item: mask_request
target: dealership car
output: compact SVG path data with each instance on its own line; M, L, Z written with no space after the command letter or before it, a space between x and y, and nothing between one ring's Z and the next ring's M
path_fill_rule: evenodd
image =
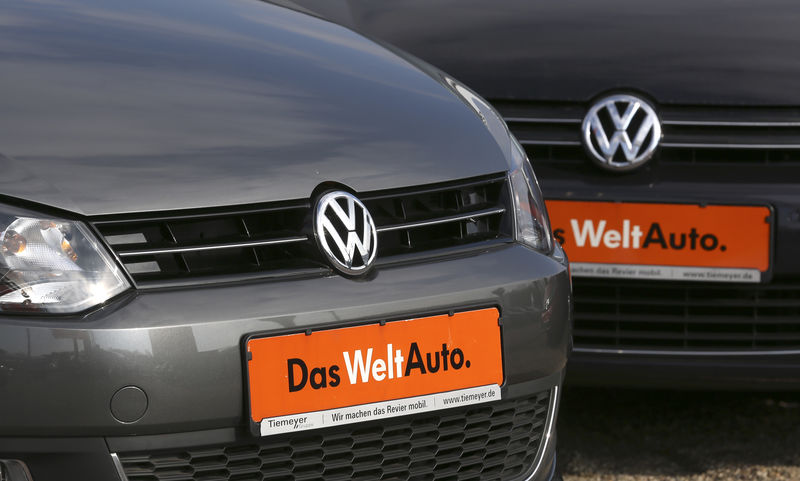
M304 5L364 33L403 48L466 82L500 111L534 162L547 202L552 226L572 262L575 303L574 335L575 355L571 358L568 382L608 385L752 389L796 389L800 388L800 91L797 87L800 7L790 0L694 2L687 0L664 2L626 0L553 2L513 0L495 4L474 0L445 1L299 0Z
M543 200L525 153L487 102L444 73L335 24L297 9L253 0L221 1L11 0L0 6L0 270L0 480L5 481L94 481L332 479L553 479L555 467L554 431L560 388L570 346L570 279L564 253L551 236Z

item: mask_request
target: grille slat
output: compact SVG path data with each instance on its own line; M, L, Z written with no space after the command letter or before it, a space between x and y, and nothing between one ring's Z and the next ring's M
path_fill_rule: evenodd
M505 212L505 208L490 208L447 217L440 217L419 221L378 227L377 230L380 233L401 230L408 230L436 225L450 223L466 221L472 219L477 219L489 216L501 215Z
M704 283L671 283L667 285L656 281L604 280L576 277L573 281L575 307L574 341L577 348L647 349L660 348L686 350L800 348L800 280L775 281L762 285L721 286Z
M149 453L117 453L129 481L162 481L173 480L198 481L206 479L261 481L275 479L297 480L310 479L383 479L402 480L423 478L437 480L506 479L524 476L532 467L540 447L548 411L550 394L546 391L528 398L501 401L496 403L448 410L421 416L409 416L348 427L264 438L248 443Z
M681 300L662 297L645 297L641 298L632 298L626 299L626 304L631 305L643 305L648 306L654 303L667 306L719 306L722 300L728 306L743 306L743 307L756 305L762 307L793 307L797 305L797 301L793 300L769 299L733 299L729 298L709 299L689 299ZM609 304L613 305L617 304L617 300L594 296L586 296L582 298L582 302L586 303L601 304Z
M763 341L800 341L800 331L794 334L790 333L786 334L755 333L749 332L742 333L720 332L669 332L649 331L623 330L618 333L611 332L607 330L594 329L575 329L575 336L601 338L619 338L620 340L631 339L644 339L657 340L661 339L668 340L696 340L701 341L706 340L712 337L716 340L721 342L730 341L753 341L756 335Z
M325 275L331 273L313 238L311 223L311 202L302 201L260 206L239 207L223 210L118 216L98 218L92 222L121 260L139 287L157 287L262 278L278 278ZM380 192L372 192L359 196L373 215L378 231L378 260L413 261L415 255L435 256L439 249L471 247L498 241L511 242L513 222L506 212L508 201L505 173L453 182Z
M646 316L641 314L630 314L614 313L614 322L620 322L625 321L645 323L683 323L689 316L688 312L676 315L657 314L649 311ZM750 326L754 324L753 320L758 315L748 316L740 316L710 315L706 314L702 316L702 322L708 324L742 324ZM581 318L586 321L609 321L609 315L581 301L582 307L588 310L581 313ZM771 317L758 321L765 325L775 324L778 325L798 325L798 318L784 317ZM596 312L587 312L591 309Z
M232 249L252 247L257 247L273 245L288 244L298 242L304 242L308 240L308 236L299 236L284 238L246 241L241 242L218 244L212 244L181 246L178 247L154 248L139 250L118 250L117 254L121 257L128 257L152 255L172 254L203 251L210 251L220 249Z
M765 164L800 165L800 109L792 108L669 105L658 108L663 130L663 137L655 158L664 163L694 164ZM510 128L535 162L547 162L560 165L583 163L589 160L582 147L580 124L589 107L588 103L572 102L494 101L495 105L508 123Z

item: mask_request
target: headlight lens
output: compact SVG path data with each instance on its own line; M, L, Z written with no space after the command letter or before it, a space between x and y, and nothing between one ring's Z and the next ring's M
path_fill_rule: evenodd
M546 209L538 182L523 147L512 137L512 164L509 177L515 211L516 227L516 237L519 242L538 251L549 254L553 247L553 241Z
M130 285L117 265L86 226L79 222L39 217L28 212L8 212L12 209L0 207L0 312L76 313L102 303L127 289Z

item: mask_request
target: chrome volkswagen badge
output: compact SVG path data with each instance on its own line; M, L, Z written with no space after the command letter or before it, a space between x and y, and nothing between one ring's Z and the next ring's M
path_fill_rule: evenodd
M582 123L582 130L584 146L597 164L611 171L624 171L633 169L643 164L652 157L661 139L662 134L659 119L653 107L643 100L632 95L613 95L597 101L589 110Z
M314 232L320 249L331 263L334 268L347 275L358 275L366 273L375 261L377 250L377 234L375 225L371 215L363 203L349 193L342 191L335 191L323 195L317 202L314 221Z

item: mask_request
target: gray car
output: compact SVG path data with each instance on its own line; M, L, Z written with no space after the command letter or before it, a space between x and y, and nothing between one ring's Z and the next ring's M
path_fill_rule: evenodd
M551 479L555 469L554 428L563 373L570 347L570 281L565 254L552 238L539 188L524 152L493 109L469 89L435 69L341 27L292 8L251 0L224 1L10 0L0 7L0 385L0 481L363 479Z

